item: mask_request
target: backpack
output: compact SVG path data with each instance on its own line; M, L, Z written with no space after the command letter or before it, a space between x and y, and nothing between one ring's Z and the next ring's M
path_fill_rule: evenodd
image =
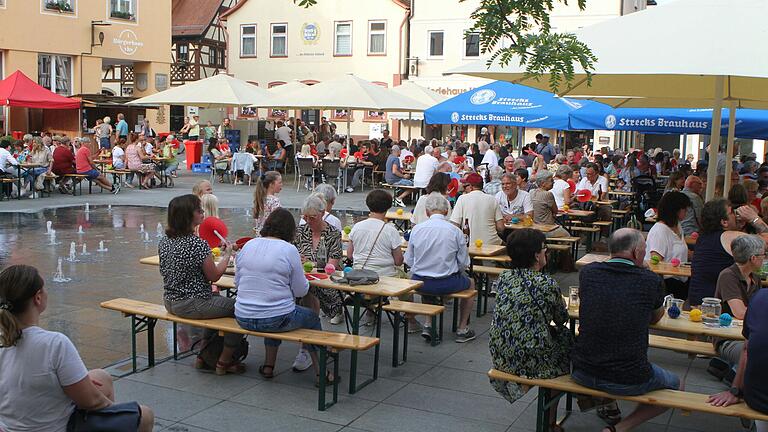
M190 349L195 354L202 359L207 370L215 370L217 362L224 346L224 337L217 334L207 339L201 339L195 342ZM240 340L240 344L234 350L231 361L235 363L240 363L248 356L249 345L246 338L244 337ZM199 347L199 352L195 349Z

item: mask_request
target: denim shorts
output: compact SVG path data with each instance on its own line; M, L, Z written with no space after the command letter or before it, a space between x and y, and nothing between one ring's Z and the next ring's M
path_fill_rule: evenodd
M100 148L106 149L110 149L111 147L110 138L108 137L101 137L99 141L99 144Z
M408 179L401 179L391 185L398 186L413 186L413 181L412 181Z
M411 279L422 281L424 285L418 290L421 292L438 296L463 291L469 288L470 284L469 278L462 272L458 272L454 274L443 278L428 278L413 274Z
M596 378L577 370L572 371L571 376L577 383L590 388L603 391L610 394L621 396L633 396L642 395L655 390L666 389L678 390L680 386L680 381L678 377L672 373L654 364L651 364L652 372L652 376L649 381L641 384L635 384L629 385L612 383L601 379Z
M82 175L86 175L88 179L93 180L97 179L101 174L100 171L93 169L87 171L78 173Z
M246 318L236 316L236 320L241 327L247 330L262 332L286 332L302 328L317 330L322 330L320 319L318 315L310 309L302 306L296 305L294 311L287 314L268 318ZM276 347L280 345L282 341L278 340L265 338L264 341L265 346L271 346ZM306 344L306 348L311 351L315 351L316 347Z

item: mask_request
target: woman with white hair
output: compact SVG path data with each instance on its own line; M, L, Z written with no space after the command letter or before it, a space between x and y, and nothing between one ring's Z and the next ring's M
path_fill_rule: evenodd
M558 208L559 209L563 209L564 205L571 205L572 194L568 180L573 178L573 170L566 164L564 164L559 166L554 176L553 186L551 190Z
M330 264L338 269L342 255L341 232L326 222L324 216L326 209L326 202L323 195L318 193L313 193L305 199L301 211L304 224L299 226L296 233L295 245L299 252L302 262L310 261L316 264L318 271L322 271L326 264ZM340 292L335 290L310 287L308 294L302 300L303 305L318 313L322 309L326 316L331 317L331 324L340 324L343 320L343 300ZM297 356L293 367L297 370L307 370L312 364L308 351L302 349Z
M552 173L546 170L541 170L536 175L536 180L537 188L530 191L530 196L534 212L534 222L538 224L557 225L556 217L558 209L554 196L551 191L554 182ZM556 229L545 233L547 238L570 237L569 233L560 225Z
M494 195L501 190L501 177L504 173L504 169L499 166L494 166L496 167L491 167L488 171L490 177L490 181L486 183L483 188L483 192L487 194Z
M478 144L480 152L483 156L481 164L487 164L488 168L490 168L494 166L498 166L498 156L486 141L480 141Z
M318 185L315 189L315 194L321 195L324 199L326 204L325 211L323 218L324 221L341 232L342 228L341 222L339 218L330 213L335 203L337 196L336 189L332 186L326 183ZM299 222L299 226L306 224L303 218Z

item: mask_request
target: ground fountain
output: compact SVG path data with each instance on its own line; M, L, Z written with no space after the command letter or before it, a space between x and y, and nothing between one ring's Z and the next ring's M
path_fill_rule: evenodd
M83 226L81 225L79 225L78 229L77 234L81 235L84 234Z
M87 250L87 246L85 242L82 245L81 255L90 255L89 251L88 253Z
M163 236L164 232L163 226L162 223L158 222L156 229L156 236L157 238L161 238Z
M144 232L144 243L152 243L152 241L150 237L148 232Z
M76 254L76 244L75 242L71 242L70 244L70 248L69 257L66 259L70 262L78 262L78 260Z
M56 230L53 230L53 228L50 232L50 240L49 245L54 245L61 244L56 241Z
M100 241L99 242L99 247L97 250L97 252L101 252L101 253L109 251L108 250L108 249L104 247L104 241L102 240Z
M140 224L139 234L140 233L145 233L144 224Z
M61 283L65 283L70 281L71 279L64 276L62 268L62 261L63 261L61 257L58 257L57 269L53 277L53 282Z
M46 233L50 235L52 231L52 221L48 220L50 221L46 221Z

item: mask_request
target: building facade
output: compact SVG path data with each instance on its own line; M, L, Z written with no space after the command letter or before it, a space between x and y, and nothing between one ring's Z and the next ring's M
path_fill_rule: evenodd
M404 67L409 11L407 1L393 0L323 0L309 8L301 8L291 1L241 0L228 12L223 14L228 34L229 73L264 88L269 88L297 80L310 85L349 73L386 87L400 84ZM322 116L338 124L338 132L346 134L346 112L324 110L282 111L246 109L236 114L239 119L260 118L274 119L284 115L298 116L311 126L318 126ZM388 120L386 114L375 112L357 112L352 112L351 131L352 137L363 138L377 134Z
M170 81L171 2L166 0L0 0L0 22L4 23L0 41L0 77L4 78L17 70L21 71L39 84L64 96L102 94L105 74L116 65L131 65L132 95L138 97L148 95L167 88ZM82 113L33 110L10 108L10 127L15 130L45 130L51 128L74 135L82 133ZM157 117L161 114L148 109L146 115L154 114L154 125L163 124ZM95 119L86 119L87 124L91 125Z

